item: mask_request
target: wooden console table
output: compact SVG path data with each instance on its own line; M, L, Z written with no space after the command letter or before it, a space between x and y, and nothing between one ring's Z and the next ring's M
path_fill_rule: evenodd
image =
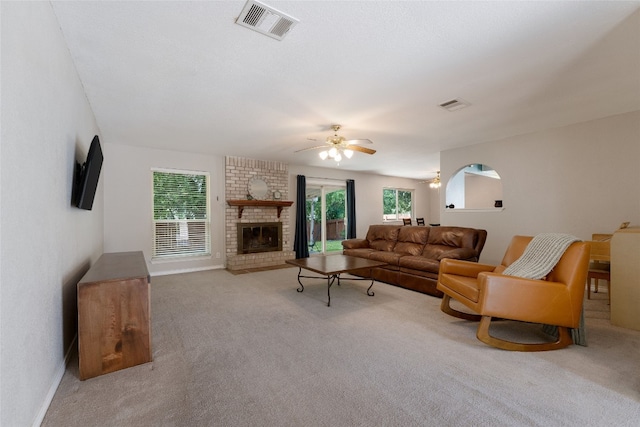
M611 324L640 331L640 312L638 308L640 304L640 227L633 227L618 230L614 233L611 242L611 265L610 298Z
M80 380L83 380L140 364L152 361L150 317L150 279L145 260L142 252L124 252L120 253L104 253L77 284L79 367Z
M228 200L227 203L230 206L238 207L238 218L241 218L243 211L245 207L277 207L277 217L280 218L281 212L284 207L290 207L293 203L293 201L267 200L257 200Z

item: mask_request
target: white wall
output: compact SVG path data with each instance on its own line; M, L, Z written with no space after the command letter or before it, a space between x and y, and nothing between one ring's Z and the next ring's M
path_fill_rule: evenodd
M0 214L1 271L0 276L0 409L0 426L28 426L41 421L65 369L65 354L73 342L77 330L76 283L102 252L103 238L103 191L100 183L92 211L84 211L70 206L74 160L84 160L92 137L99 131L49 2L1 2L2 35L1 43L2 131Z
M105 207L104 244L105 252L143 251L151 275L224 267L224 223L225 213L224 178L224 158L199 154L152 149L110 143L103 146L105 160L104 165ZM151 262L153 239L152 204L152 168L162 168L210 172L210 185L212 245L212 257L201 257L195 260L163 262ZM216 253L220 253L220 258L216 258Z
M499 263L511 237L517 234L533 235L544 232L560 232L569 233L588 241L593 233L611 233L624 221L631 221L632 225L640 225L640 110L610 117L443 152L441 156L443 187L454 172L466 164L481 163L493 166L502 178L504 211L494 212L461 212L441 209L442 225L459 225L486 229L489 235L480 262ZM441 197L441 207L445 203L443 190Z
M428 210L429 214L425 218L426 224L440 224L440 194L444 191L444 187L441 187L437 189L431 189L425 190L428 192L429 208Z
M465 193L465 208L472 208L481 209L494 208L496 200L502 200L502 185L501 180L484 176L472 174L465 174L464 181L465 179Z
M337 168L316 168L305 166L289 165L290 178L289 189L290 198L295 202L296 192L296 183L297 175L304 175L308 180L314 178L321 178L339 180L354 179L356 192L357 238L365 238L369 225L382 223L383 207L382 198L383 188L388 187L408 189L414 189L414 207L415 217L424 217L427 222L433 222L430 218L430 199L435 190L430 190L428 184L420 183L416 180L347 171ZM291 230L295 230L295 213L291 214ZM289 209L296 209L296 203ZM293 247L293 241L289 244Z

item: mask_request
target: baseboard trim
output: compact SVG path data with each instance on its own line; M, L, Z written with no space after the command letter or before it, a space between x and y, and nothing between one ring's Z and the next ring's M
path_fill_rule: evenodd
M202 271L222 269L226 269L224 265L218 266L213 266L193 268L170 270L158 272L151 273L152 277L168 275L177 274L189 273Z
M40 409L32 425L34 427L40 427L43 421L47 411L51 403L60 384L71 358L72 351L75 347L77 339L77 334L76 334L67 350L62 364L58 368L57 370L50 388Z

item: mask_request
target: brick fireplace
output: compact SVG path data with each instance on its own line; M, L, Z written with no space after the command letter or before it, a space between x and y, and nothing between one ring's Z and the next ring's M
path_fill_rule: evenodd
M227 269L234 270L274 266L284 264L285 260L295 258L295 253L292 249L292 240L289 222L293 207L278 208L271 206L257 206L249 205L243 206L227 206L225 213L225 232ZM249 180L259 177L264 179L268 186L267 203L274 203L273 193L278 191L282 200L289 200L289 181L288 164L280 162L259 160L230 156L225 158L225 201L247 200ZM246 237L256 237L248 245L253 247L247 252L243 246ZM274 227L278 230L274 239L273 229L268 227ZM274 240L279 240L277 247L273 247Z

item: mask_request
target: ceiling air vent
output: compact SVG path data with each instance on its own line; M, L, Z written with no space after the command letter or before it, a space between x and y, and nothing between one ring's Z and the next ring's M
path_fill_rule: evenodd
M458 110L466 107L470 105L470 103L460 99L454 99L443 103L439 105L440 107L445 109L450 112Z
M238 24L278 40L282 40L286 35L299 21L299 20L283 13L271 7L265 5L255 0L248 0L236 22Z

